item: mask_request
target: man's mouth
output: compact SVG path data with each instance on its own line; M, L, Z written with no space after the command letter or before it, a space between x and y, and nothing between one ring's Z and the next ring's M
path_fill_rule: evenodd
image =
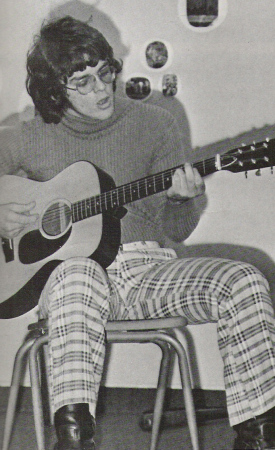
M110 98L111 97L107 96L97 102L98 107L101 108L105 108L109 106L110 106Z

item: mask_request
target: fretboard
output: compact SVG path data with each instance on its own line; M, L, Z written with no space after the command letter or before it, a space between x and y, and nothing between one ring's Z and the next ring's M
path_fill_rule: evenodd
M149 196L159 193L168 189L172 183L172 176L177 168L183 168L183 164L179 166L157 173L120 186L90 198L85 199L77 202L72 205L72 219L74 223L102 213L113 210L113 209ZM197 168L201 176L206 176L216 171L215 162L215 157L194 164L192 165Z

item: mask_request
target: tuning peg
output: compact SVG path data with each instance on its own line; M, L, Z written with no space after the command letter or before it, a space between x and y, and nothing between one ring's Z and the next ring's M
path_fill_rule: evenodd
M270 140L270 138L268 136L265 140L267 141L265 142L269 142Z
M273 174L273 166L271 166L271 174Z
M256 176L261 176L261 169L258 169L255 173Z
M248 177L248 173L249 172L245 171L245 176L246 180Z

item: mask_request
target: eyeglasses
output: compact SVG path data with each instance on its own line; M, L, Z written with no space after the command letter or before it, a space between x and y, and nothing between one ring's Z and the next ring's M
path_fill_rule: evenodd
M82 79L76 82L75 87L72 87L66 86L67 89L77 91L82 95L85 95L89 93L94 90L96 85L97 77L103 82L109 84L114 80L113 76L114 70L107 64L103 66L102 66L96 74L86 75L84 75Z

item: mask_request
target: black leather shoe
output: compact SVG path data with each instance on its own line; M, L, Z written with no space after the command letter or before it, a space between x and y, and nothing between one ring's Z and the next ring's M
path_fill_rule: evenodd
M237 437L234 444L234 450L268 450L275 449L275 419L272 417L261 417L263 416L251 419L236 426L234 428L237 433Z
M88 404L72 404L70 405L66 405L61 408L55 413L54 421L58 442L54 445L54 450L95 450L95 444L93 438L95 430L95 421L90 413Z

